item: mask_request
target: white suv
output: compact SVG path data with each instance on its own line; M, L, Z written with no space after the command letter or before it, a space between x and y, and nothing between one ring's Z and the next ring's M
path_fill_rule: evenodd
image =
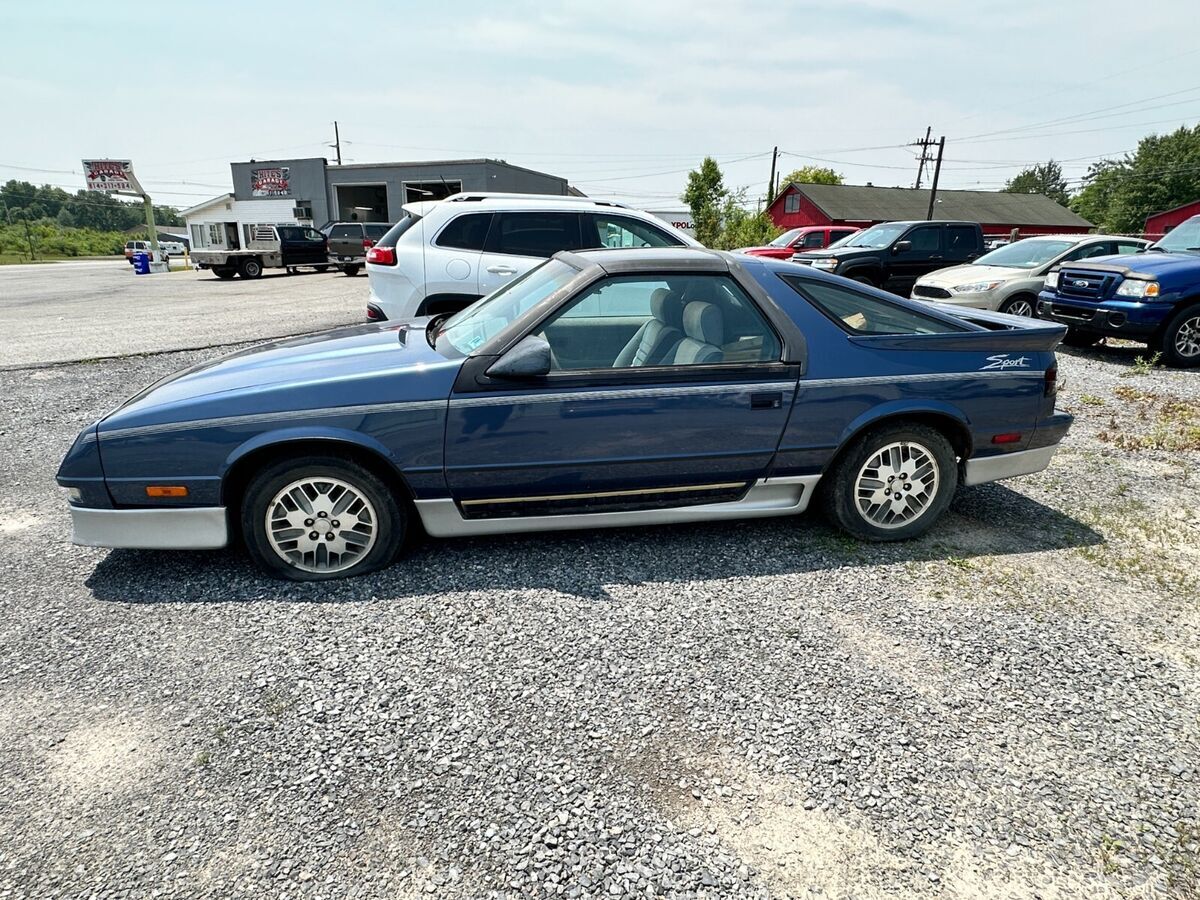
M694 239L652 215L619 204L576 197L493 193L460 193L440 201L419 202L403 206L406 216L372 247L365 260L370 286L366 318L373 321L394 320L458 310L518 277L558 251L610 247L701 246Z

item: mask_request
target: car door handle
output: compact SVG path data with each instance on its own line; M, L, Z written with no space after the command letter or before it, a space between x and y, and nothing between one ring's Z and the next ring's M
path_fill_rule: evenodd
M752 393L750 396L750 403L751 409L779 409L782 404L782 392L765 392L763 393Z
M501 265L491 266L487 267L486 271L491 274L508 275L516 274L516 270L510 267Z

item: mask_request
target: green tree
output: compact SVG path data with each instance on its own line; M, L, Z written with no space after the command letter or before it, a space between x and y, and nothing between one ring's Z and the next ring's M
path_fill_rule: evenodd
M745 247L762 246L780 234L782 229L777 228L764 209L753 213L744 207L743 194L726 198L722 211L722 225L720 234L715 244L711 245L716 249L730 250Z
M721 233L723 206L728 195L720 168L713 158L705 157L699 168L689 173L687 186L681 198L689 207L697 240L705 246L716 247Z
M808 165L792 171L779 182L781 187L785 187L790 183L801 183L839 185L844 183L844 178L841 174L830 168L812 165Z
M1063 205L1067 205L1069 201L1069 194L1060 164L1051 159L1047 163L1034 165L1023 170L1007 182L1002 191L1012 193L1020 193L1041 194L1050 198Z

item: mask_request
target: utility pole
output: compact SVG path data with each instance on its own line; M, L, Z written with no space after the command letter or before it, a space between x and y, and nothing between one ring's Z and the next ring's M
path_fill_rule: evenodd
M338 122L336 120L333 122L335 133L336 163L340 166L342 163L342 159L340 143L340 138L338 126Z
M932 220L936 198L945 141L944 134L939 140L938 145L938 149L932 183L929 203L927 215L927 221Z
M774 146L772 154L771 171L768 186L768 190L767 203L770 204L774 200L776 189L776 173L778 154L778 147Z
M926 136L923 139L910 143L909 146L917 146L921 147L918 172L914 188L919 190L922 183L923 174L926 163L934 161L929 153L929 148L933 146L935 142L930 139L931 133L931 126L927 126Z

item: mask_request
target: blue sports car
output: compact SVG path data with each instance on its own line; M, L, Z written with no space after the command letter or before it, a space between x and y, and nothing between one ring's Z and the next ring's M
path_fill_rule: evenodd
M919 536L934 524L958 487L1039 471L1046 466L1073 419L1055 411L1057 345L1064 327L1000 314L915 303L793 263L686 248L559 253L528 274L453 316L357 327L262 346L185 370L148 388L79 434L56 476L68 495L76 544L107 547L218 548L241 539L262 569L304 581L362 574L388 564L417 525L436 537L792 515L803 512L815 496L836 525L861 539L885 541Z

